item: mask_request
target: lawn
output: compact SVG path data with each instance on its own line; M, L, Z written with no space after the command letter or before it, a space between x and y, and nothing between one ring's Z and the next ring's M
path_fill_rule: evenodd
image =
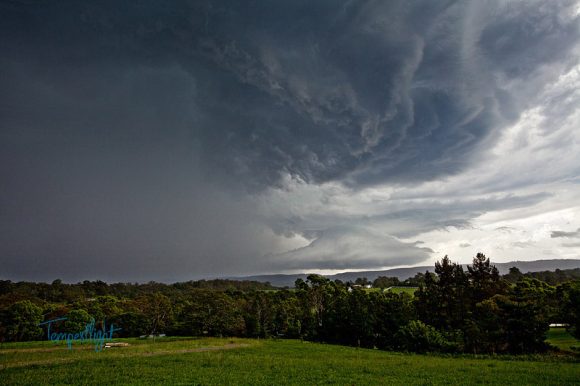
M546 342L558 348L563 351L568 352L573 352L576 351L571 348L576 347L580 350L580 341L576 339L569 334L564 327L552 327L549 331L547 337ZM575 352L580 352L579 350Z
M96 353L93 346L76 344L70 352L65 346L45 342L22 344L4 344L0 349L0 383L7 385L72 384L179 384L227 385L318 384L367 385L371 384L406 385L422 385L473 384L500 385L517 384L558 385L577 384L580 379L580 362L572 356L504 357L497 358L465 356L449 357L396 353L304 342L293 340L276 340L171 338L157 341L129 339L123 340L130 343L129 347L107 349Z
M388 290L388 292L397 293L406 293L410 295L410 296L414 296L415 292L420 288L416 287L410 287L396 286L394 287L390 287Z

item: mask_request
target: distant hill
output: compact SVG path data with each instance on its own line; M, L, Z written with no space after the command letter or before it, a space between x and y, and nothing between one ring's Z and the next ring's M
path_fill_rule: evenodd
M580 260L576 259L553 259L549 260L523 261L515 261L504 263L491 263L497 267L501 274L507 274L510 267L517 267L522 273L544 271L554 271L557 269L569 269L580 268ZM377 271L345 272L333 275L326 275L327 278L334 280L338 279L344 282L349 281L354 281L358 278L366 277L369 281L374 281L378 276L397 277L400 281L414 276L419 272L423 273L427 270L433 272L435 266L418 266L420 267L399 268ZM241 277L232 277L228 279L241 280L248 280L262 282L269 282L272 286L279 287L293 287L296 279L300 278L305 280L308 275L306 272L302 274L282 274L260 275ZM467 265L463 264L465 270Z

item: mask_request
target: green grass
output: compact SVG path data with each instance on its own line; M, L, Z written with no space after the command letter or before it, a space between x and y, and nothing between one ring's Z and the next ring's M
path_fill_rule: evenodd
M410 296L414 296L414 293L420 288L418 287L403 287L399 286L397 287L391 287L388 291L388 292L397 293L395 294L402 293L406 293L410 295Z
M383 292L383 289L381 288L363 288L364 291L368 293L375 292Z
M390 287L389 289L375 288L369 288L371 289L364 288L363 290L368 293L375 292L389 292L397 294L402 293L406 293L413 297L415 292L420 288L418 287L409 287L397 286L395 287Z
M547 337L546 342L554 346L563 351L568 352L573 352L572 347L580 347L580 340L578 340L573 337L567 332L565 328L561 327L552 327L549 331Z
M70 351L61 345L55 346L49 342L3 345L0 351L0 383L5 385L74 384L117 384L121 385L174 384L266 385L279 384L314 385L326 384L357 385L446 385L451 384L522 385L557 385L578 384L580 377L580 363L572 356L505 357L435 356L394 353L288 340L211 339L180 338L155 341L127 339L131 346L124 348L113 348L97 353L90 347L77 345Z

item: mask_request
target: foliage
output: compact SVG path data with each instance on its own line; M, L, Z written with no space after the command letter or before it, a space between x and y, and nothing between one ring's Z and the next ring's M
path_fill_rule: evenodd
M237 303L227 295L221 292L215 292L207 290L192 291L192 296L187 299L182 316L185 321L185 335L202 336L200 335L217 336L239 336L243 335L245 328L245 323L240 309Z
M558 289L558 297L562 306L561 309L560 317L562 321L569 324L569 330L572 335L578 339L580 339L580 280L576 280L576 281L565 284Z
M526 272L523 276L536 279L548 283L546 284L555 285L560 284L580 279L580 268L573 269L567 269L563 270L557 269L554 271Z
M64 331L73 333L80 332L84 330L87 324L91 322L92 318L90 314L86 311L81 309L79 310L74 310L70 311L67 315L67 320L63 324Z
M401 284L399 279L396 277L390 277L380 276L374 280L372 284L374 288L387 288L395 286L399 286Z
M169 285L152 282L141 284L122 283L108 284L100 281L66 284L59 280L49 284L0 282L0 340L5 341L22 341L42 338L39 322L67 316L67 321L54 326L56 332L79 332L91 320L122 328L116 335L123 337L164 334L176 336L213 336L269 338L299 338L304 340L386 350L447 351L474 353L531 353L546 350L544 342L549 323L568 323L572 333L578 334L580 289L578 282L565 283L555 287L522 274L514 268L504 279L484 254L477 254L467 270L445 257L435 264L434 271L418 275L401 283L397 278L381 277L373 283L377 288L367 290L360 288L369 281L361 277L358 286L331 280L319 275L309 275L306 280L298 279L293 290L273 290L268 286L225 280L188 282ZM415 293L413 297L403 291L381 291L380 287L397 283ZM419 282L419 289L407 287Z
M509 270L508 274L504 275L503 278L507 281L511 283L515 283L520 280L522 279L523 275L520 270L516 267L511 267Z
M416 309L420 320L435 327L439 331L451 337L457 346L468 352L478 353L485 352L491 353L504 352L518 353L542 351L546 349L544 341L549 322L556 312L552 299L556 290L545 283L518 275L517 270L511 270L511 278L520 277L520 281L511 287L501 279L497 270L483 254L478 253L465 273L460 265L451 262L446 256L435 265L436 278L426 277L425 286L419 290L416 297Z
M39 339L43 332L39 325L42 320L42 309L28 300L24 300L15 303L2 313L2 326L1 330L3 334L1 341L7 340L12 341L21 341Z
M427 352L450 351L452 347L452 344L446 340L444 336L433 327L425 324L421 321L413 320L399 330L395 335L395 339L399 348L405 351L409 351L422 353Z

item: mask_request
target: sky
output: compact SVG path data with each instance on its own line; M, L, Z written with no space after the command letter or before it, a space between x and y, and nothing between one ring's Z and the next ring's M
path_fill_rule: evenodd
M193 279L266 273L335 272L432 264L445 255L466 264L480 251L496 262L580 257L580 2L564 0L382 1L60 1L0 0L0 278L15 280L185 281Z

